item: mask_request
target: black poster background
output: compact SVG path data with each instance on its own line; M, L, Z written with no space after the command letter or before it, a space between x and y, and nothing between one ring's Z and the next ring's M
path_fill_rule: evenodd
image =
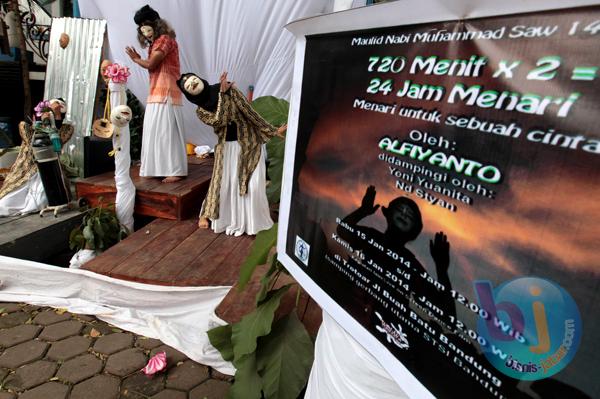
M495 369L479 352L477 344L465 342L458 332L447 336L502 383L499 388L480 370L467 371L453 363L451 358L389 310L395 306L387 299L378 299L349 279L359 280L356 270L384 287L392 281L381 281L365 267L355 265L351 268L334 258L348 260L351 254L335 236L341 230L336 218L342 219L358 208L368 185L376 188L375 204L382 205L373 215L362 219L360 225L383 231L387 226L381 208L400 195L417 202L424 225L418 237L405 246L434 279L437 275L428 247L436 232L444 231L450 243L450 265L448 273L451 288L477 304L473 281L488 280L494 286L519 277L533 276L551 280L566 290L576 302L583 324L580 346L573 360L559 374L524 385L530 390L545 397L600 397L600 383L596 367L600 359L598 311L600 260L599 244L600 230L600 165L597 144L600 123L598 79L572 80L573 68L600 66L600 32L594 33L593 22L600 19L599 7L570 10L312 36L307 37L286 252L307 275L387 348L438 398L470 395L498 397L530 397L515 380ZM396 187L401 178L390 175L391 164L377 158L383 151L377 146L384 136L498 167L503 179L497 184L483 183L475 178L405 157L396 157L458 179L476 191L441 181L438 185L470 198L470 205L417 183L416 177L426 177L405 169L404 182L414 187L410 194ZM465 101L447 102L450 91L458 82L465 86L482 85L484 89L560 97L581 93L564 117L557 117L559 106L550 106L542 115L465 105ZM433 57L468 60L472 55L489 57L479 76L451 76L408 72L414 57ZM518 138L445 125L448 115L459 115L508 125L514 123L522 130ZM424 42L413 38L425 32L473 32L502 30L502 38ZM406 98L395 95L407 79L414 83L441 86L447 89L440 101ZM378 329L375 311L407 332L411 347L399 350ZM404 56L408 64L400 73L368 71L370 56ZM542 134L528 138L528 133L536 129L583 137L572 149L536 141ZM562 59L554 77L548 80L526 79L541 57L558 56ZM440 112L440 122L398 116L402 106ZM460 303L455 302L458 320L477 332L477 316ZM510 33L526 32L517 26L557 28L547 36L509 38ZM394 114L356 107L356 99L396 106ZM521 61L511 77L492 77L502 60ZM373 78L394 81L391 93L366 93ZM311 246L307 266L293 254L297 236ZM405 44L373 44L368 39L404 35L411 39ZM417 188L449 203L445 208L416 195ZM432 329L431 337L444 331L438 322L420 312L420 316ZM407 304L407 299L396 293L394 299ZM426 135L436 141L418 140ZM388 300L388 311L380 303ZM384 268L394 269L398 265L390 264ZM577 20L576 30L568 34Z

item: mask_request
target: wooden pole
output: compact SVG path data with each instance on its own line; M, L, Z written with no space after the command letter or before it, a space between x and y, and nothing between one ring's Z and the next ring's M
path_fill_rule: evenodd
M29 73L29 68L27 56L27 47L22 26L22 20L18 5L18 0L10 0L10 8L14 13L16 21L15 27L19 45L21 69L24 95L24 120L30 120L32 115L31 92Z

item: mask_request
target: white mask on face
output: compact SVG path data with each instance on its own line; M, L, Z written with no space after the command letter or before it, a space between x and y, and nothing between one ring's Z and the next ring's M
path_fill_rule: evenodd
M191 77L187 78L184 84L184 88L186 92L193 95L197 95L201 93L204 89L204 85L200 78L196 76L189 76Z
M128 106L124 105L119 105L112 110L111 115L111 121L113 125L120 127L124 127L129 123L132 118L132 111Z
M144 25L140 27L140 30L142 34L146 39L151 40L152 40L154 35L154 31L152 27L147 25Z

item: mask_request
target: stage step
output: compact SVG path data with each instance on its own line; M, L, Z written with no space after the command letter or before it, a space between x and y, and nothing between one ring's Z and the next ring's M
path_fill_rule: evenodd
M195 218L198 214L209 185L213 166L213 158L199 159L193 156L188 158L188 177L175 183L163 183L157 178L144 178L139 176L139 166L131 167L131 176L136 189L135 214L174 220L183 220L191 217ZM113 171L80 180L76 183L77 196L86 198L92 206L97 206L101 197L104 204L114 203L116 195L116 190Z

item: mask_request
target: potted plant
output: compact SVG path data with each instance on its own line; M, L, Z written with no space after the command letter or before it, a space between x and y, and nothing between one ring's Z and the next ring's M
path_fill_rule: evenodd
M71 260L70 268L78 268L84 263L90 260L100 253L112 246L124 238L129 234L125 226L120 224L115 212L112 203L104 207L101 202L97 207L86 209L81 225L73 229L70 234L69 243L70 249L77 249L77 251Z

